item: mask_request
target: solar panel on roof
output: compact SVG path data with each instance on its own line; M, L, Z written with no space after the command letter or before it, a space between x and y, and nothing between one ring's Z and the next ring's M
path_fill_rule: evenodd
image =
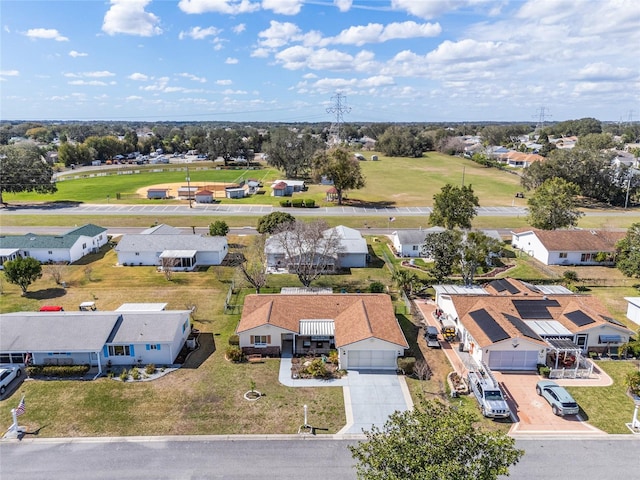
M471 317L493 343L510 338L510 336L485 309L481 309L468 313Z
M566 313L565 316L577 326L580 327L593 323L595 323L595 320L580 310L575 310L577 311Z
M530 338L537 340L542 340L542 338L528 325L521 319L509 314L503 313L504 317L523 335Z
M519 290L506 279L499 279L492 281L489 285L495 289L499 293L505 291L505 290L512 294L516 294L520 292Z
M548 307L558 307L559 303L554 299L534 299L532 300L512 300L513 304L517 311L520 318L525 319L553 319L553 315L548 311Z
M618 326L625 327L626 327L624 324L611 317L610 317L603 315L598 315L602 318L608 322Z

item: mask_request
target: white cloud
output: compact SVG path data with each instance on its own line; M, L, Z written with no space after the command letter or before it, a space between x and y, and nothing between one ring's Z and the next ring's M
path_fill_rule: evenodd
M73 50L69 52L69 56L74 57L72 58L85 57L89 55L86 53L78 52L74 50Z
M292 41L300 41L303 37L302 33L298 26L289 22L279 22L271 20L269 29L260 32L258 35L262 47L274 48L278 48L288 44Z
M225 86L233 84L233 81L228 79L220 79L215 82L216 84L221 86Z
M102 30L109 35L124 34L148 37L162 34L163 30L159 25L160 19L152 13L146 12L145 8L150 2L150 0L111 0L111 6L105 15L103 22Z
M206 37L214 36L214 37L220 34L222 30L215 27L211 27L203 28L196 26L197 27L192 27L188 32L182 31L179 34L179 39L181 40L187 37L197 40L202 40L208 38Z
M93 72L86 72L82 73L83 76L95 78L111 77L116 75L114 73L107 71L95 71Z
M240 61L236 58L229 57L225 60L225 64L238 64L239 62Z
M260 4L258 3L247 0L180 0L178 6L184 13L191 14L199 14L211 12L214 12L233 15L244 13L249 13L254 12L260 9Z
M291 70L295 70L303 68L309 68L315 70L361 70L367 69L366 65L372 61L373 53L364 51L359 53L355 56L337 50L321 49L315 50L309 47L301 46L292 46L276 54L275 58L278 63L282 64L284 68Z
M247 91L239 90L235 90L227 89L223 91L222 94L229 95L245 95L249 93Z
M239 34L245 31L246 29L246 24L242 23L243 24L239 24L233 27L232 30L234 33Z
M577 74L577 78L581 80L594 81L621 80L628 80L634 78L638 78L638 72L626 67L616 67L604 62L596 62L584 66Z
M134 95L132 95L125 97L125 100L128 101L139 101L143 99L143 97Z
M344 13L345 12L349 11L352 5L353 1L354 0L333 0L334 5L338 6L339 11Z
M146 81L150 80L150 77L144 74L136 72L136 73L131 74L128 78L135 81Z
M56 29L52 29L36 28L36 29L28 29L25 35L30 38L35 39L52 39L56 41L70 41L67 37L61 35Z
M185 78L198 82L202 83L206 83L207 79L203 77L199 77L195 75L187 73L179 73L178 76L181 77Z
M271 10L275 13L285 15L297 15L300 11L304 0L262 0L262 8L266 10Z
M403 10L415 16L426 19L430 19L440 16L449 12L470 7L484 7L486 4L499 3L495 0L440 0L436 1L416 0L392 0L391 5L392 9L399 10Z
M107 86L110 84L105 82L96 80L89 81L83 80L74 80L69 82L68 81L69 85L80 86Z
M439 35L442 31L441 26L437 23L433 24L429 23L421 24L411 21L398 23L397 22L384 25L377 23L371 23L365 26L353 26L348 29L344 30L334 37L326 39L323 43L342 44L351 44L359 46L369 43L378 43L396 39L401 39L425 37L433 37Z
M11 77L19 76L19 71L17 70L4 70L0 71L0 76L4 77L7 76L13 76Z

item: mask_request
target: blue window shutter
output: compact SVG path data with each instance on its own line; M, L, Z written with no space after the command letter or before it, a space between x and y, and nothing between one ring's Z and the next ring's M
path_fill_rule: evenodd
M146 350L149 351L150 349L150 344L146 344Z
M103 347L103 354L105 358L107 358L109 357L109 353L108 348L105 344Z
M160 351L161 349L161 344L157 344L157 350Z
M130 347L130 356L135 356L135 349L133 344L131 344Z

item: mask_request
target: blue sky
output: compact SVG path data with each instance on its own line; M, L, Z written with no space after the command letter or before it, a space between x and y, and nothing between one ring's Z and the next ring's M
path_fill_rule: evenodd
M589 117L612 121L640 120L640 0L102 0L56 1L0 0L0 119L60 120L231 121L326 122L334 118L327 110L337 92L344 96L349 110L343 117L345 122L536 121L543 107L547 122Z

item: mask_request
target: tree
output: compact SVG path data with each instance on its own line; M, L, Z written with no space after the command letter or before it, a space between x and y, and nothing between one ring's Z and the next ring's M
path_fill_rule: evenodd
M247 282L255 288L256 294L260 294L260 289L266 285L268 276L266 270L265 235L255 235L253 238L244 256L244 260L239 264L238 268Z
M618 242L616 247L617 257L616 267L626 276L634 278L640 278L640 223L634 223L628 229L625 237Z
M475 207L479 206L478 198L474 193L471 185L459 187L446 184L441 190L441 192L434 195L434 203L432 212L429 217L429 224L435 226L441 226L450 230L456 228L471 229L471 221L476 215Z
M338 147L322 153L316 157L315 165L316 177L325 176L333 181L333 185L337 192L338 201L338 205L342 205L343 195L346 190L359 189L365 187L365 179L362 173L359 161L346 149Z
M209 225L209 234L212 236L226 236L229 231L229 226L225 221L221 220L217 220Z
M412 410L393 413L381 429L374 425L370 431L364 431L366 439L349 448L356 463L357 478L363 480L404 480L408 479L435 480L451 479L462 480L492 480L504 475L508 475L509 467L516 464L525 452L515 448L515 440L504 433L497 431L489 431L477 425L477 419L472 413L446 405L436 400L425 401Z
M250 158L248 150L244 144L240 135L236 130L224 129L216 129L210 132L206 140L206 147L209 158L212 161L219 157L223 158L225 166L234 158L241 157Z
M452 273L458 252L457 246L461 239L461 232L453 230L448 230L438 233L428 234L422 247L422 254L432 259L434 263L431 272L438 283L440 283Z
M418 282L419 284L419 279L416 273L403 268L400 268L394 272L392 278L401 289L410 295L412 295L415 287Z
M336 229L330 229L324 221L318 220L308 223L300 221L283 224L283 230L269 239L277 243L284 255L284 262L290 273L296 274L303 285L308 288L312 281L321 275L338 267L339 255L341 248L341 243Z
M53 170L43 159L38 148L34 145L28 144L24 145L0 146L0 204L5 204L3 197L4 193L34 192L39 193L53 193L57 191L56 185L53 181Z
M576 197L578 193L578 187L574 184L568 182L561 178L552 178L547 180L539 187L535 191L532 197L528 199L529 212L528 221L533 227L548 230L554 230L559 228L563 228L576 226L579 219L583 214L576 208Z
M316 151L322 149L322 142L309 134L300 134L287 128L279 128L271 132L269 141L264 146L264 152L266 156L268 164L284 171L287 178L298 178L306 175L310 172L313 162L313 157Z
M63 142L58 149L58 160L68 167L70 164L80 165L91 162L92 158L92 152L90 148L83 144L72 144L68 142Z
M16 259L8 261L3 264L5 276L10 283L17 285L21 288L23 296L25 295L29 286L36 280L42 277L42 266L37 260L31 257L20 257Z
M380 152L387 156L406 157L411 157L418 158L423 156L423 153L426 149L424 144L427 143L426 139L418 136L415 131L408 127L394 126L389 126L377 140L376 147Z
M259 219L257 225L257 229L258 233L265 234L271 234L281 229L282 224L294 222L295 218L290 214L286 212L276 211L264 216Z
M485 268L489 266L492 255L496 255L500 252L502 247L500 243L497 239L490 237L481 232L475 231L463 234L458 245L458 260L463 281L465 285L472 285L478 268L482 267Z

